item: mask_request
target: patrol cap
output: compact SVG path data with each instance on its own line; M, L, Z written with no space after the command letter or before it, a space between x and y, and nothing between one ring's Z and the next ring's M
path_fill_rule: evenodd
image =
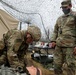
M34 25L32 25L27 28L27 32L31 34L33 38L34 41L39 41L39 40L41 37L41 30L39 29L40 28Z
M66 7L70 5L71 4L71 0L63 0L61 3L61 8L64 7Z

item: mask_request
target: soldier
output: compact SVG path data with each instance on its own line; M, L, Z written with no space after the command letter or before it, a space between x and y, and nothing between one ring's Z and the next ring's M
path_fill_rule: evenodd
M28 75L28 71L26 69L26 61L27 63L26 58L26 52L29 44L33 42L34 41L39 41L39 40L41 36L41 32L39 28L35 26L32 25L31 27L30 25L26 31L25 30L19 31L21 30L9 30L5 35L4 33L3 40L0 41L0 65L5 64L7 67L7 65L11 67L16 69L16 70L20 71L20 73L26 72Z
M69 0L64 0L63 2L62 0L61 7L64 14L58 18L58 19L54 28L54 33L53 37L51 41L52 43L52 47L55 47L54 58L54 69L55 75L76 75L76 13L72 11L71 7L72 7L71 1Z

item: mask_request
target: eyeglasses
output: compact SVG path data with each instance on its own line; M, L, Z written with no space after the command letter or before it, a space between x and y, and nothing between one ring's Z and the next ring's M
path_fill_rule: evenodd
M62 7L62 9L66 9L68 7Z

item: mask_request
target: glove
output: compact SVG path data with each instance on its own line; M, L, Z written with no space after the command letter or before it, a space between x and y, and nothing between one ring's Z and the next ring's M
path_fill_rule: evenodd
M20 73L24 73L23 68L20 66L16 68L16 71Z
M25 73L23 69L20 65L18 68L17 66L17 70L16 68L17 72L18 72L22 75L30 75L29 72L26 71Z

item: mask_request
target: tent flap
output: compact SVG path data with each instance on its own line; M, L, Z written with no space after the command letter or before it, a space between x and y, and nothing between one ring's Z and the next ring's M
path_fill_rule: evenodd
M4 33L11 29L17 28L18 26L19 21L10 15L6 12L4 10L0 9L0 40L2 37L3 33Z

